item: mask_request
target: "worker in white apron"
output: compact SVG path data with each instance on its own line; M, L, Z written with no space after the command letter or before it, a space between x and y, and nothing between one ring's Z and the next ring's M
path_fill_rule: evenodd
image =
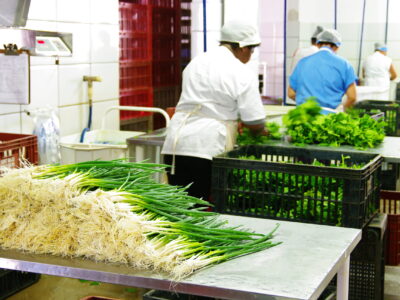
M379 87L380 93L376 95L374 99L370 100L389 100L390 88L390 81L396 79L397 75L392 62L391 58L387 56L387 46L381 43L374 43L375 52L373 54L367 57L363 64L363 68L364 86Z
M258 82L257 75L245 64L250 60L254 47L258 46L261 41L257 30L253 25L238 21L233 21L225 24L221 30L220 46L196 57L190 62L183 72L182 91L176 110L167 129L167 135L162 150L166 164L172 165L167 171L169 184L184 186L191 184L187 192L191 195L208 201L211 188L211 163L213 157L233 148L236 140L237 124L238 119L255 134L267 134L264 128L265 120L265 114L258 88Z

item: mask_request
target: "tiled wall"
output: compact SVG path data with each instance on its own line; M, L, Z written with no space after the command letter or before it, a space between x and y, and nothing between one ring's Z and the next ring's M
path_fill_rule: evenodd
M386 7L387 1L381 0L371 0L365 1L365 9L364 30L361 46L362 18L364 6L364 0L337 0L336 15L337 29L342 36L342 45L337 53L347 59L353 66L357 74L359 69L361 76L362 62L367 56L373 52L373 44L376 42L384 42L385 38L386 14ZM334 7L335 0L288 0L288 2L297 2L298 6L298 20L296 25L297 29L288 26L287 35L298 32L298 47L304 47L309 45L310 37L317 25L321 25L333 29L335 20ZM399 40L400 32L400 21L399 17L400 5L400 1L389 1L388 30L388 37L387 41L388 49L388 54L393 60L394 67L400 75L400 44ZM296 44L295 42L292 46L288 40L287 55L287 67L289 67L291 62L291 52ZM394 97L394 89L396 84L392 82L392 97ZM287 75L290 75L290 69L287 68Z
M73 57L60 57L58 66L55 58L31 56L31 105L10 105L0 104L0 120L1 132L31 133L33 129L33 120L23 111L43 106L50 105L58 110L62 136L81 132L87 124L88 112L87 83L83 81L83 75L100 76L103 82L93 82L93 129L99 128L105 109L119 103L119 71L118 67L119 55L119 25L118 0L31 0L28 21L25 28L30 29L65 32L73 33ZM107 117L107 129L119 129L119 123L118 112L114 112Z
M222 26L222 4L221 0L206 0L206 25L207 51L218 46L221 24ZM193 58L199 54L204 52L204 36L203 13L203 0L193 0L191 7L192 12L191 43L191 57Z

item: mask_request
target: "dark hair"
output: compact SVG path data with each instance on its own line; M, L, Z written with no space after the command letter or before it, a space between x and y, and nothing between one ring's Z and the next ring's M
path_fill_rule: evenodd
M316 44L317 42L317 38L316 37L312 37L311 40L311 41L312 44Z
M323 46L324 45L328 45L332 47L335 46L333 47L338 47L336 44L328 42L320 41L322 42L318 42L318 45Z
M239 43L232 42L220 41L220 46L225 45L230 45L230 47L234 50L239 48Z

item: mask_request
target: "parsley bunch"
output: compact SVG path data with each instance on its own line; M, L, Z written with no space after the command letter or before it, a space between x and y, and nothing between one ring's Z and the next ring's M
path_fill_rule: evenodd
M380 144L383 140L385 136L384 129L386 123L382 121L376 121L367 115L359 116L355 114L340 113L324 115L320 114L321 108L313 99L309 99L308 101L291 111L285 116L283 121L287 129L287 134L292 137L292 142L299 145L310 144L318 144L328 146L335 146L348 145L353 146L358 149L373 148Z

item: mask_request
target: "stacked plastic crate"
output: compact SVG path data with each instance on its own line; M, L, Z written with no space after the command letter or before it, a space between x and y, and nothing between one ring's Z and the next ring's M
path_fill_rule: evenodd
M120 101L120 105L133 106L142 106L149 107L153 106L152 71L152 31L151 8L147 0L130 0L132 1L119 2L120 8ZM136 112L120 111L121 129L141 130L144 128L134 128L128 125L137 123L137 120L147 120L149 117L149 113L143 112Z
M180 65L181 49L181 22L180 18L181 12L181 0L152 0L152 32L153 52L152 50L153 66L152 74L154 93L154 106L164 109L168 107L175 106L178 100L181 81L181 69ZM165 127L164 119L157 115L154 115L154 129Z
M349 300L383 300L384 256L386 227L381 224L377 226L370 226L379 208L382 156L361 152L339 152L322 149L320 150L286 146L260 145L248 145L228 152L213 158L212 187L213 193L212 197L217 213L312 223L363 229L362 240L351 255L349 296Z
M190 61L191 57L191 4L192 0L181 0L181 72Z
M38 150L37 135L8 133L0 133L0 167L13 168L18 168L23 166L24 162L36 165L38 162ZM5 269L0 269L0 299L5 299L31 285L40 279L40 274L16 271Z
M391 136L396 137L400 136L400 103L398 100L394 101L370 100L365 100L356 103L355 108L362 113L373 114L383 113L383 119L386 123L385 132L387 136ZM382 166L382 189L389 190L396 190L397 186L397 181L399 178L400 171L399 164L395 163L389 163L385 162Z

